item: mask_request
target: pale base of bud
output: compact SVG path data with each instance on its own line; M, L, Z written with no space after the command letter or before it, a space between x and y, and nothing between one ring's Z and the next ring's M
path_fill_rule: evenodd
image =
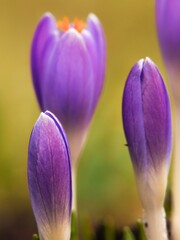
M173 238L171 239L175 240L179 240L180 238L180 220L179 215L178 215L174 213L172 219L172 236Z
M76 133L75 131L66 130L66 135L67 133L68 140L70 147L71 162L72 176L72 211L77 212L77 198L76 189L77 191L76 182L76 174L78 166L78 159L83 148L84 144L86 140L87 132L87 128L86 130L82 129L76 129Z
M71 160L72 178L72 211L77 212L77 196L76 192L77 188L76 179L76 174L78 166L78 159L83 148L86 140L87 134L87 128L86 130L82 129L83 130L79 129L79 132L77 129L76 132L67 131L67 134L70 147Z
M149 210L144 210L144 222L145 232L148 240L168 240L167 233L166 223L165 212L163 208L159 209Z
M55 223L50 223L50 225L38 226L38 228L39 236L40 240L69 240L70 238L70 223L68 219L66 223L65 219L63 222Z
M141 202L144 209L154 210L155 209L160 209L163 207L164 203L165 195L167 184L168 171L168 167L165 160L162 160L162 164L156 170L152 167L149 166L148 169L144 169L144 171L140 172L136 171L136 178L137 186Z
M166 225L165 212L163 207L167 182L168 168L164 161L163 160L161 166L159 166L159 168L155 170L154 168L149 166L149 168L145 171L140 173L136 172L136 177L138 189L143 208L144 208L144 223L146 235L148 240L167 240L167 232Z
M78 162L79 157L84 146L87 136L87 129L77 129L73 131L64 129L66 130L66 132L70 148L71 160L71 164L73 168L77 168Z
M179 240L180 238L180 149L179 145L180 141L180 105L176 105L175 120L175 143L173 169L173 176L172 195L172 200L173 204L172 211L172 232L173 240Z

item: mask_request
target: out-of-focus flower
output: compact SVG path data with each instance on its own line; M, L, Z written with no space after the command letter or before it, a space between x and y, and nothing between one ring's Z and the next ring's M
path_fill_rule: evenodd
M148 226L147 232L148 239L167 239L161 237L166 234L166 227L164 219L164 215L163 206L165 193L167 182L167 178L170 162L172 142L171 129L171 114L169 98L162 78L155 64L148 58L141 60L136 63L129 74L124 90L122 110L124 129L131 158L135 172L138 190L143 207L145 210L145 220ZM153 227L157 228L157 232Z
M53 114L49 112L41 113L32 131L29 144L28 159L28 180L31 203L37 224L40 238L42 240L55 240L59 239L66 240L70 240L70 222L72 198L71 175L70 159L68 145L65 134L62 127L59 122Z
M104 32L98 18L93 14L89 15L86 23L76 18L72 24L65 16L62 20L57 22L53 15L46 13L41 19L36 29L32 43L31 56L31 64L33 81L35 90L40 107L42 111L49 110L54 113L61 122L67 134L70 145L73 162L77 159L86 135L87 129L94 112L96 106L104 83L106 59L106 52Z
M175 137L174 156L172 188L172 193L173 197L172 199L173 203L171 222L172 227L171 231L173 240L180 240L180 206L179 208L180 196L179 190L180 182L180 150L179 146L180 138L180 0L156 0L156 14L157 30L161 49L164 60L169 77L170 82L172 87L174 97L175 109L175 132L174 130Z
M180 1L178 0L156 0L156 13L157 29L160 45L166 66L169 76L175 98L179 106L180 106L180 90L179 92L180 86L180 13L179 15L180 7Z

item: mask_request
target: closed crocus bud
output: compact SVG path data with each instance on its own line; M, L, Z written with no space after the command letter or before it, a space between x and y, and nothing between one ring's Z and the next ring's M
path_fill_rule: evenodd
M53 114L49 112L41 113L32 131L29 144L28 159L28 182L31 202L38 228L39 236L41 240L70 240L70 227L71 205L72 192L71 185L71 170L68 146L65 134L62 127L59 122Z
M102 27L97 17L93 14L89 15L86 23L76 18L71 24L68 18L64 17L61 21L57 21L51 13L46 13L40 20L36 29L32 43L31 56L31 64L34 87L40 107L42 111L49 110L54 113L61 122L67 134L70 146L73 166L78 157L85 139L88 127L96 107L103 86L105 73L106 56L105 39Z
M134 65L127 79L124 89L122 111L124 130L133 166L134 167L137 186L142 204L144 209L144 219L146 228L146 232L148 239L155 240L163 240L167 239L165 216L163 206L167 181L168 172L170 163L172 141L171 134L171 113L169 99L163 80L155 64L148 58L139 61Z
M180 1L178 0L156 0L156 14L157 28L160 45L168 73L170 82L171 82L172 87L176 102L179 106L180 108L180 90L179 92L180 86L180 13L179 15L180 9Z

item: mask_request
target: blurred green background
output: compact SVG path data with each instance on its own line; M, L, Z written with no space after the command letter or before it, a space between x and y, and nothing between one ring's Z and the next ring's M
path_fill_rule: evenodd
M30 64L30 47L34 30L39 19L44 12L51 11L58 20L66 14L72 21L76 16L85 20L89 12L96 13L103 25L107 41L107 71L104 89L90 128L87 142L80 159L78 173L78 208L80 220L89 219L96 224L102 221L110 221L120 227L131 223L141 216L141 209L135 185L135 180L127 148L123 145L126 143L122 128L121 113L122 91L127 76L132 65L141 58L148 56L154 60L165 77L165 70L160 53L156 34L154 14L154 1L134 0L36 0L27 1L19 0L15 1L5 0L0 0L0 92L0 211L0 239L31 239L32 234L36 229L31 209L27 184L27 150L30 133L39 114L39 110L31 81Z

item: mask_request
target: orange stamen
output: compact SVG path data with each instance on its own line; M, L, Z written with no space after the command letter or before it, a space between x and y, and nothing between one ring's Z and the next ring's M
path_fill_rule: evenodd
M69 18L67 17L63 17L62 20L61 20L57 22L57 26L60 30L65 31L67 31L69 29L70 25Z
M75 18L74 21L74 27L78 32L82 32L82 31L86 26L85 22L77 18Z
M61 20L57 22L57 26L60 30L64 31L68 31L71 26L79 32L83 32L82 31L86 26L85 22L77 18L75 18L73 24L71 25L68 17L63 17L62 20Z

